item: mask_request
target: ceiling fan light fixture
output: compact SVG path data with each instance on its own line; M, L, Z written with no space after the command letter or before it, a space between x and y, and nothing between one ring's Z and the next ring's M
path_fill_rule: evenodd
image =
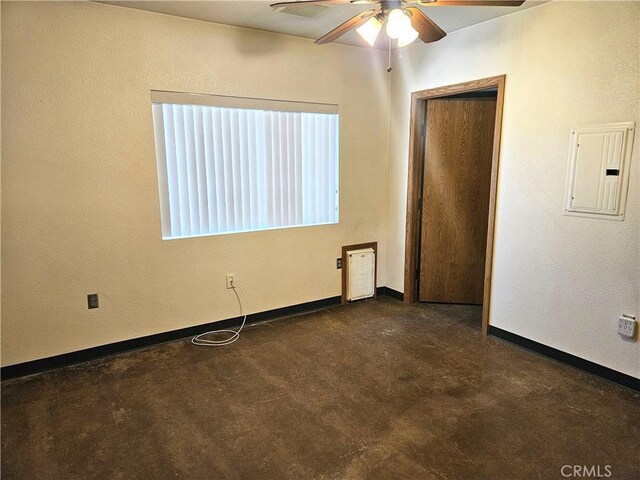
M376 40L382 28L382 24L376 17L372 17L365 23L356 29L358 33L369 45L374 46Z
M390 11L387 17L386 31L389 38L398 39L405 32L411 29L413 30L409 16L400 8L397 8Z
M409 28L405 29L402 33L398 38L398 47L404 47L410 44L418 38L419 33L409 24Z

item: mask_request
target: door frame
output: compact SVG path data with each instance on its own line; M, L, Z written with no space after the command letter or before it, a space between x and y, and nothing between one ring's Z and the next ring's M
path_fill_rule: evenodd
M482 327L483 334L487 335L489 323L490 302L494 241L497 183L501 138L502 118L506 75L497 76L413 92L411 96L410 130L405 245L405 262L404 301L408 303L418 302L419 261L420 257L421 208L423 176L424 142L426 131L425 117L426 113L426 103L430 99L494 88L497 89L496 110L492 159L486 254L484 280Z

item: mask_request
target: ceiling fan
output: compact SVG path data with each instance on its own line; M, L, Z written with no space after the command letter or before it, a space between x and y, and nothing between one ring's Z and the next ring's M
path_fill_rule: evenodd
M390 39L397 40L397 46L402 47L408 45L418 38L426 43L435 42L446 36L446 32L442 29L416 6L406 6L411 4L415 4L426 7L445 6L496 6L505 7L522 5L525 0L299 0L274 3L270 6L276 9L298 5L330 5L351 3L361 5L373 5L373 9L359 13L315 41L317 45L332 42L347 32L355 28L360 35L373 47L382 28L386 23L386 32Z

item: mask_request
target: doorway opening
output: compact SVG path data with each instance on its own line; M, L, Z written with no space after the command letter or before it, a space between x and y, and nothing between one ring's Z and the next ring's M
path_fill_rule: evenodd
M421 301L445 303L482 304L482 332L487 334L489 321L495 206L505 75L412 93L411 109L409 173L408 177L404 299L407 303Z

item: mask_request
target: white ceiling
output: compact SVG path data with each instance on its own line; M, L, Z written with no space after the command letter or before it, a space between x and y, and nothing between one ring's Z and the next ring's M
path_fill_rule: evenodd
M312 19L273 11L269 4L279 0L268 1L252 0L217 1L192 1L186 0L164 1L142 1L104 0L100 2L211 22L274 32L314 39L320 37L351 17L362 11L372 9L371 5L338 4L325 9ZM434 21L448 33L463 28L501 16L538 5L546 2L537 0L529 0L519 7L419 7ZM367 47L368 45L353 30L336 41L342 43Z

